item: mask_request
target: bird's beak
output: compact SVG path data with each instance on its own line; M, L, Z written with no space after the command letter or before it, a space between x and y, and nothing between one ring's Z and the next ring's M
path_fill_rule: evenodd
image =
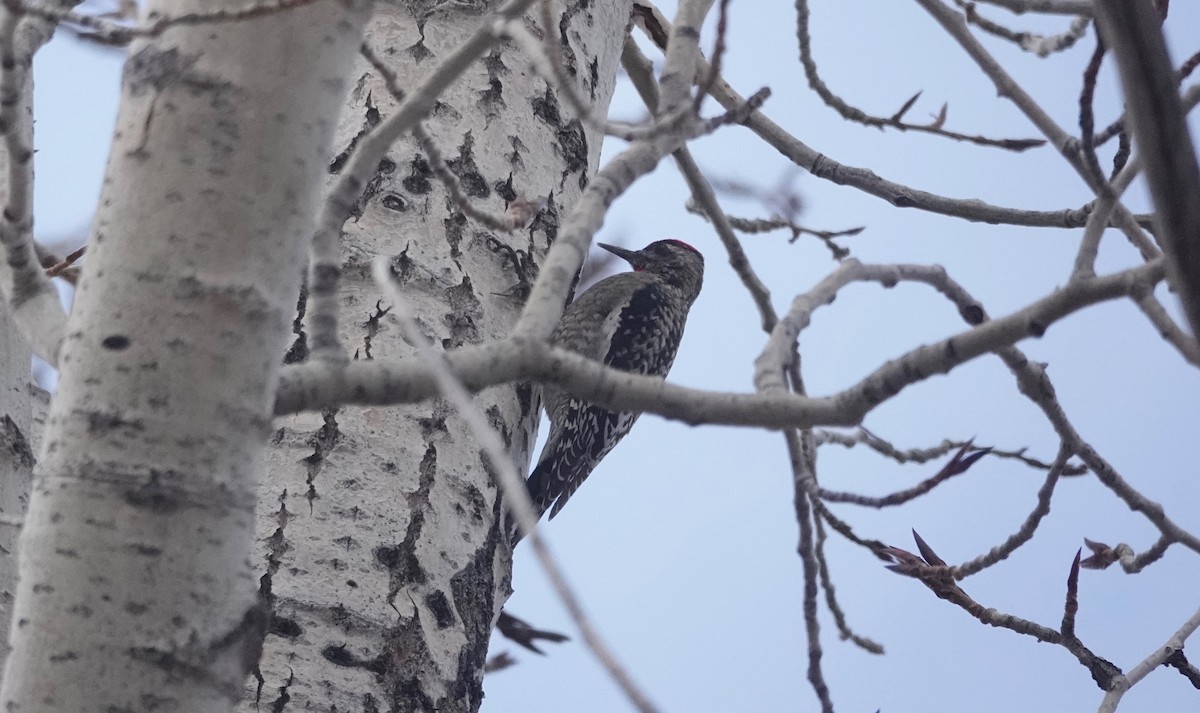
M627 261L635 270L641 269L644 264L642 258L640 251L634 251L608 244L602 243L596 243L599 247Z

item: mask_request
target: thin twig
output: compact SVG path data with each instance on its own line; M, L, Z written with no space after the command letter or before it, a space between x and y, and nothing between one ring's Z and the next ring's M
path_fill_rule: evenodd
M891 117L874 116L850 105L832 92L820 77L811 50L811 38L809 32L809 12L807 0L795 0L795 8L797 15L797 29L796 34L799 47L800 59L810 86L826 104L837 111L845 119L880 129L889 127L904 131L922 132L979 145L995 147L1018 152L1042 146L1047 142L1041 139L993 139L988 137L967 135L943 129L939 120L927 125L911 124L901 119L919 95L915 95L897 112ZM712 82L705 88L706 92Z
M816 177L841 185L848 185L897 207L915 209L977 222L1035 227L1070 228L1083 226L1095 203L1089 203L1077 208L1041 211L1010 208L993 205L977 199L958 199L936 194L882 178L872 170L843 164L824 152L818 151L804 143L760 112L754 112L747 117L743 124L788 160ZM634 23L653 41L662 48L671 25L649 0L635 0L633 7ZM742 105L745 99L724 80L720 78L708 93L728 110ZM1134 217L1139 225L1149 226L1153 223L1149 215L1140 214ZM699 57L697 73L706 74L710 65Z
M917 0L962 48L992 82L1000 95L1010 100L1043 134L1098 197L1106 195L1102 174L1097 178L1078 153L1078 141L1067 134L1031 96L1004 69L970 32L961 16L939 0ZM1119 201L1114 204L1115 222L1148 261L1158 250L1135 224L1130 213Z
M886 552L896 563L887 567L892 571L918 579L939 597L959 607L983 624L1004 629L1048 643L1063 647L1088 669L1093 679L1102 690L1109 690L1109 686L1121 675L1120 669L1110 662L1094 653L1076 638L1032 621L982 605L967 594L951 577L945 563L914 530L913 535L921 555L917 555L896 547L889 547Z
M1051 54L1069 49L1084 35L1091 22L1089 17L1080 16L1073 19L1067 31L1057 35L1046 36L1026 31L1014 31L979 14L975 3L964 0L955 0L956 4L963 9L967 21L992 35L1011 42L1023 49L1044 58Z
M1072 15L1090 17L1092 13L1092 0L980 0L983 2L1004 8L1016 14L1022 14L1026 12L1050 14Z
M829 569L825 549L826 535L823 518L814 518L816 534L816 539L814 552L819 566L820 582L825 595L826 604L843 640L849 640L867 652L879 655L886 653L882 645L868 638L859 635L850 628L846 620L846 616L839 603Z
M1093 103L1097 77L1106 51L1105 45L1102 38L1097 37L1093 53L1083 72L1079 102L1080 149L1085 166L1091 171L1096 182L1102 189L1100 196L1103 199L1111 193L1111 188L1107 188L1107 179L1100 166L1096 152L1094 130L1094 108Z
M1023 522L1016 533L1012 534L1002 543L980 556L953 568L953 578L960 580L977 573L1003 560L1031 539L1041 521L1050 510L1051 500L1055 486L1062 473L1063 468L1072 454L1069 448L1063 444L1042 485L1038 492L1036 505Z
M1098 709L1098 713L1113 713L1117 708L1124 694L1157 667L1167 662L1175 652L1182 651L1186 641L1200 626L1200 610L1198 610L1163 644L1158 647L1148 656L1123 676L1117 678L1112 688L1107 692Z
M693 102L693 111L698 114L711 86L717 81L720 75L721 64L725 53L728 25L728 7L730 0L719 0L718 20L710 70L700 84Z
M757 306L764 331L769 331L778 319L771 301L769 291L754 271L717 200L711 187L692 157L690 152L685 145L674 152L677 165L689 186L695 199L703 208L728 254L730 263ZM647 60L630 37L626 38L622 56L622 63L651 113L657 111L659 99Z
M846 503L880 509L904 504L933 490L939 485L956 476L967 472L973 464L988 453L989 449L975 449L970 441L959 448L952 460L936 474L912 487L883 496L869 496L858 493L832 491L821 488L820 497L827 502Z
M17 47L17 32L22 15L7 3L0 12L0 128L3 134L3 162L6 175L3 183L6 193L0 213L0 240L11 283L0 288L7 300L11 315L36 354L51 365L55 364L65 334L66 316L56 290L43 270L37 257L32 233L33 209L33 125L31 117L32 99L31 73L33 53L38 47Z
M971 445L974 441L966 441L945 439L938 445L924 448L901 449L861 426L853 432L849 433L819 429L813 431L817 445L834 444L849 448L862 444L900 464L913 463L924 463L944 456L952 451ZM1052 464L1027 455L1026 449L1012 450L976 445L979 450L987 449L990 457L995 458L1017 460L1032 468L1045 471L1049 469ZM1087 473L1086 465L1069 464L1063 467L1062 476L1077 476Z
M808 648L807 678L821 704L822 713L833 713L833 706L828 687L821 667L822 649L820 641L820 629L817 617L817 595L819 568L814 548L812 515L807 494L799 482L813 479L811 463L802 443L803 436L789 428L784 434L793 471L793 477L796 482L794 501L800 536L798 551L801 557L804 579L803 610Z

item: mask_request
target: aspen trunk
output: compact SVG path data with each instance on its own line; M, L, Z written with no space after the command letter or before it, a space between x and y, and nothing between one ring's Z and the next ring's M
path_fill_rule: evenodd
M273 394L334 129L369 4L328 1L239 20L181 23L129 47L120 113L86 263L60 361L61 380L51 408L22 543L12 647L1 692L9 711L230 711L241 694L242 682L258 656L265 620L248 560L254 534L254 503L263 447L270 435ZM144 10L167 17L219 10L221 3L159 1Z
M509 592L510 552L498 527L498 491L477 443L451 408L437 401L412 407L357 407L284 419L278 424L259 511L259 548L254 565L274 614L258 681L251 680L242 710L475 711L481 702L483 670L492 623ZM425 124L473 204L499 215L516 199L547 201L529 228L509 234L496 233L472 221L448 197L423 151L410 138L398 143L381 163L343 235L342 338L357 359L394 358L412 355L389 311L394 305L370 278L370 261L377 255L390 255L393 274L424 332L445 349L505 336L516 321L533 267L522 276L514 267L543 256L563 216L597 167L602 137L576 120L566 100L532 70L519 47L501 42L444 93ZM475 29L489 8L432 10L422 1L378 5L366 41L390 66L408 92ZM630 3L574 1L554 4L551 38L560 43L577 93L593 103L595 114L604 118L613 89ZM538 390L527 383L485 389L475 399L503 438L520 470L527 468L539 416ZM337 135L342 149L396 107L381 79L363 63ZM306 336L298 331L291 358L303 357ZM540 27L536 5L523 25Z

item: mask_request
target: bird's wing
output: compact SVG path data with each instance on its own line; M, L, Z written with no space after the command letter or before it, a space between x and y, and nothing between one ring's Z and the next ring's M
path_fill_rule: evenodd
M547 406L551 409L552 429L538 464L527 482L531 496L543 512L549 507L550 519L555 516L595 467L630 430L639 414L613 411L565 395ZM628 303L604 313L600 301L582 304L576 309L593 311L598 319L592 328L607 346L603 354L594 355L613 368L640 374L666 375L673 361L679 335L662 332L662 325L672 321L662 319L661 311L669 302L660 285L647 279L644 286L634 292Z

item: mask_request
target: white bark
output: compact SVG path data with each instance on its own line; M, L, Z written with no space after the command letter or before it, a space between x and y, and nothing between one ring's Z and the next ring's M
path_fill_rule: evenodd
M17 327L9 317L6 306L0 301L0 516L6 519L19 518L23 515L28 496L34 461L31 443L32 422L29 390L31 353L29 347L19 336ZM0 522L0 626L10 622L16 587L18 527ZM9 647L6 638L0 646L0 666L7 657Z
M121 107L102 196L60 363L62 380L52 405L23 539L12 646L1 697L9 711L155 710L230 711L260 644L264 620L247 560L253 535L253 503L262 447L269 435L273 391L337 112L366 13L363 5L329 1L234 22L189 22L132 45L126 66ZM163 16L214 11L212 3L162 1L146 8Z
M13 278L6 259L0 262L0 519L0 604L0 627L7 631L16 594L18 523L24 514L32 481L34 430L33 405L31 383L31 347L21 335L21 329L5 299L13 293ZM52 37L53 26L43 20L27 17L17 21L11 50L22 66L7 69L21 73L15 104L11 109L12 124L6 127L14 144L33 147L33 84L28 59ZM13 166L10 151L0 151L0 204L8 204L13 192L12 180L22 180L29 183L19 191L25 198L21 212L28 216L32 211L32 172L28 166ZM10 648L6 636L0 644L0 669L5 664ZM0 9L0 14L9 13L8 9Z
M482 672L491 625L509 591L510 554L497 524L500 514L497 486L463 420L441 401L412 406L352 408L287 418L279 424L259 515L261 585L275 614L261 664L262 682L251 684L243 709L392 710L474 711L480 704ZM508 248L542 256L597 164L601 138L575 120L567 103L532 72L520 48L501 42L440 97L425 125L475 206L500 215L514 199L549 199L528 230L499 235L466 217L434 175L424 154L409 137L394 147L380 166L342 237L341 339L360 360L412 355L387 311L391 303L370 278L370 259L390 254L396 281L427 335L446 348L507 336L522 308L521 287ZM366 42L393 67L401 86L409 91L477 27L484 16L462 8L428 10L427 2L379 6ZM562 41L576 87L602 118L612 94L629 3L555 3L553 37ZM527 383L491 387L475 396L522 472L527 466L538 417L537 391ZM379 77L363 66L338 135L341 149L396 106ZM292 356L303 355L305 335L298 335ZM525 25L538 24L534 10Z

